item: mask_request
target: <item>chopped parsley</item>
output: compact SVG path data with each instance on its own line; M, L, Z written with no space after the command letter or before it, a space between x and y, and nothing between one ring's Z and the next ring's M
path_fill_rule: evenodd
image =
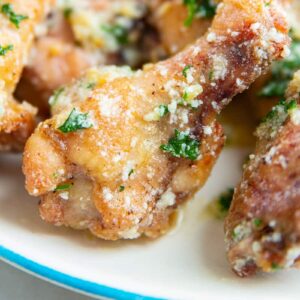
M255 228L260 228L261 227L263 223L262 219L258 218L254 218L252 222Z
M173 137L168 141L168 144L164 144L160 146L160 149L165 152L170 154L175 157L182 158L186 158L191 160L195 160L199 157L200 153L199 149L200 143L198 140L191 138L189 134L185 132L180 132L179 130L175 129L175 133Z
M166 105L159 105L158 110L159 116L162 117L166 116L169 112L168 106Z
M182 71L182 73L185 78L187 78L188 74L188 72L192 67L192 65L186 65Z
M221 212L224 213L228 212L229 209L233 198L234 190L233 188L229 188L229 189L221 194L218 199L218 205Z
M62 191L69 190L71 188L72 184L60 184L62 185L58 185L55 189L54 191Z
M234 229L231 234L231 237L235 240L239 239L238 238L238 235L236 231Z
M294 100L286 101L285 99L281 99L277 105L273 107L271 111L267 114L265 118L263 118L261 123L259 127L257 128L256 133L256 137L257 135L260 139L265 138L267 139L272 138L276 135L279 129L284 123L287 119L290 114L297 108L297 102Z
M94 89L96 87L96 83L95 82L91 82L87 84L86 88L89 89Z
M285 104L285 111L288 112L289 112L297 108L297 104L296 100L292 100L288 102Z
M86 113L84 114L79 112L74 108L71 112L69 116L63 125L62 125L58 128L61 132L66 133L74 132L81 129L85 129L93 127L91 122L88 118L88 113Z
M207 207L210 214L211 214L216 218L221 220L225 218L229 210L233 198L234 190L233 188L228 188L211 202Z
M129 33L127 28L124 27L118 24L114 24L116 25L106 25L102 26L102 29L108 33L114 36L119 45L127 45L129 41L128 38Z
M179 103L183 105L188 102L189 98L192 98L190 97L189 96L189 95L187 91L184 91L182 98L183 101L179 101L181 102Z
M296 100L292 100L287 102L285 99L281 99L277 105L272 108L272 109L266 116L263 120L262 122L266 122L275 120L280 121L280 123L285 120L288 113L294 109L297 108L297 104Z
M210 18L214 16L216 12L217 5L212 2L214 1L210 0L183 0L183 4L187 7L188 12L188 16L184 22L185 27L189 27L192 23L195 17L202 18Z
M271 74L271 78L262 89L259 93L259 96L268 97L283 97L290 81L293 77L293 75L300 67L300 40L294 39L291 45L291 53L288 57L281 61L276 62L272 66Z
M14 45L1 46L0 44L0 56L4 56L8 53L6 52L12 51L14 47L12 46Z
M274 272L275 271L282 269L282 267L278 264L279 263L273 262L271 264L271 268Z
M158 106L157 105L153 111L143 117L147 121L159 121L162 117L166 116L169 112L169 109L167 105L162 104Z
M63 14L65 18L65 19L69 19L71 16L73 12L73 9L70 7L66 7L65 9L64 7Z
M131 169L128 174L128 178L129 177L134 173L134 169Z
M123 192L125 190L125 186L121 185L119 188L119 192Z
M2 14L6 15L9 19L11 23L12 23L18 28L20 27L20 23L24 20L28 19L28 16L20 15L16 14L13 9L13 6L10 4L4 4L1 6L1 10Z

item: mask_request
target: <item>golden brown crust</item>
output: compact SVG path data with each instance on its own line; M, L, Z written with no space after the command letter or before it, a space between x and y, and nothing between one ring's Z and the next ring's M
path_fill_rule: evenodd
M7 150L21 151L24 146L26 141L33 131L36 125L35 121L33 117L36 113L36 109L27 103L20 104L12 99L7 101L4 105L5 114L0 119L0 151L9 151Z
M0 75L1 81L3 81L5 85L5 89L9 92L13 92L21 74L25 62L26 62L28 54L33 38L34 32L34 28L41 20L43 18L46 7L48 1L38 0L31 0L25 2L21 0L9 0L4 2L7 4L11 4L15 13L20 14L29 18L24 20L19 24L19 28L12 22L11 22L7 16L2 13L0 15L0 21L2 33L0 36L0 45L2 46L13 45L13 50L8 52L2 58L5 62L0 64Z
M242 180L235 192L231 208L225 223L225 230L229 261L234 271L240 276L250 276L259 271L268 272L273 272L279 269L297 266L300 253L299 248L300 237L299 226L300 191L299 187L300 169L300 123L296 120L299 109L300 73L298 73L290 86L288 93L290 101L297 100L298 104L296 108L290 109L288 113L283 113L283 106L279 107L280 114L269 115L269 120L262 124L258 130L258 142L255 154L250 156L251 160L245 169Z
M246 93L246 101L249 101L250 104L254 113L254 119L260 122L264 117L272 108L283 96L274 95L270 96L261 95L261 93L266 86L272 82L276 82L276 79L272 78L272 74L271 69L268 73L256 80ZM287 13L287 19L292 33L293 39L298 40L300 37L300 24L299 20L300 16L300 4L298 0L285 0L280 2L283 2L285 12ZM281 66L282 69L291 68L287 66L290 64L287 62L286 66ZM282 77L282 81L289 80L288 78L284 79L284 74L278 76ZM295 71L293 66L290 71L291 75ZM294 50L295 53L291 54L292 58L299 50ZM275 63L273 67L277 64ZM290 76L286 74L285 76ZM289 61L289 58L286 59Z
M107 54L100 45L96 52L79 45L74 34L74 29L70 23L70 21L63 17L62 13L57 7L52 10L50 24L51 24L46 35L39 36L34 44L28 66L26 66L16 92L17 99L25 99L39 108L40 115L45 116L49 116L49 109L48 100L52 93L61 86L69 83L89 67L102 64L105 65L130 63L130 60L124 62L124 53L120 51ZM181 0L153 1L144 0L139 2L135 0L130 3L138 2L145 10L143 18L136 23L137 32L133 34L141 36L141 41L134 46L136 55L140 56L139 65L143 62L155 62L160 59L177 53L190 44L205 33L210 25L212 20L211 18L196 18L188 28L184 23L187 17L187 9L183 4ZM120 0L108 1L99 0L95 1L86 2L94 8L101 11L107 10L107 14L111 14L112 8L110 4ZM122 45L123 50L126 49L126 45ZM137 29L141 26L140 33ZM133 66L138 66L132 62Z
M26 187L30 194L42 197L41 213L44 219L57 225L64 225L82 229L88 228L97 236L105 239L136 238L143 234L154 237L166 231L172 214L181 203L191 198L204 183L222 147L224 140L222 130L215 120L216 116L232 97L246 88L263 72L267 69L272 61L282 57L289 42L283 18L275 5L265 5L264 1L258 0L247 2L235 0L226 0L219 9L209 33L193 45L169 60L150 66L146 66L144 70L107 81L95 82L94 89L81 99L65 99L66 95L62 96L65 102L65 109L61 110L51 119L41 124L26 145L23 170L26 176ZM201 143L199 156L197 160L173 157L159 148L174 135L174 129L178 129ZM72 107L83 113L88 113L93 123L93 127L66 134L57 129L70 114ZM153 118L153 113L159 105L167 105L170 110L168 115L157 119ZM70 182L74 185L66 192L54 191L58 184ZM180 99L193 102L184 104L180 104ZM190 66L187 74L183 72L186 66ZM196 110L190 107L196 103ZM60 171L52 174L53 170Z
M129 64L134 67L141 64L145 58L147 62L154 57L150 56L158 44L155 34L146 26L144 18L147 12L144 1L134 0L97 0L78 1L68 4L67 8L71 7L72 11L68 17L64 16L64 5L57 3L44 21L42 34L36 37L29 60L16 91L16 98L21 99L26 99L38 107L42 117L49 116L49 98L54 91L62 86L70 83L91 66L102 65ZM129 26L128 34L124 33L124 38L129 40L127 42L117 43L113 33L109 33L109 27L114 28L118 20L125 29ZM106 31L101 27L107 27ZM100 24L95 27L96 22Z
M34 45L34 65L25 67L20 81L15 94L18 99L24 99L29 101L34 105L39 108L39 114L42 116L49 116L49 105L48 101L54 90L58 89L61 85L69 83L74 79L79 77L84 70L93 65L92 61L86 52L80 48L74 46L70 43L54 37L45 37L36 41Z
M13 11L17 14L21 14L28 19L21 21L18 28L4 13L0 13L0 24L1 28L0 41L0 46L5 47L11 46L10 50L0 57L1 61L0 66L0 90L1 94L0 98L0 150L20 150L28 137L33 131L35 122L34 118L36 110L29 106L29 104L19 104L13 100L11 96L18 81L24 65L28 57L29 48L33 39L34 28L41 19L44 14L49 1L37 0L26 1L18 0L8 0L4 4L11 4Z
M212 18L195 18L189 26L184 25L188 15L188 11L182 0L166 0L160 1L146 0L150 7L151 11L150 19L153 24L158 30L161 42L163 46L169 55L173 55L177 53L206 33L207 29L211 26Z

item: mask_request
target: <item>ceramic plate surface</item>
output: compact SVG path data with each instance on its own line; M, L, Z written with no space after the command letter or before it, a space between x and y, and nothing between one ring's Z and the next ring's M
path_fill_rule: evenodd
M146 240L114 242L106 242L92 238L89 234L62 228L56 228L42 222L38 216L37 201L26 194L23 185L24 179L20 171L22 158L11 155L1 155L0 160L0 256L5 260L27 271L58 284L98 297L125 299L195 299L199 300L222 299L235 300L300 299L300 272L295 271L281 272L271 275L247 279L238 279L230 270L225 258L223 237L223 222L205 213L207 203L229 187L233 186L239 181L242 164L248 154L246 150L225 149L204 189L182 210L182 220L180 225L167 235L155 241Z

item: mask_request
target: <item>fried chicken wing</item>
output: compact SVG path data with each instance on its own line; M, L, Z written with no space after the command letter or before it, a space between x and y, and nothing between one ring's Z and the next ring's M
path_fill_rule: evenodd
M224 143L222 128L216 121L216 116L234 95L243 91L268 68L273 60L280 59L286 54L289 41L285 19L275 1L267 4L262 0L245 1L239 0L225 0L219 8L211 28L206 35L182 52L170 59L153 65L146 65L142 71L133 72L129 70L112 68L106 76L96 70L74 85L75 91L70 87L60 90L51 100L55 115L51 119L40 124L26 145L23 168L28 192L32 195L41 197L40 212L43 219L58 226L63 225L79 229L87 229L100 238L111 240L136 238L142 235L157 237L170 229L170 222L179 205L190 198L206 181ZM86 78L92 78L87 83Z
M71 3L66 2L53 8L45 22L38 31L38 35L31 52L29 62L24 71L15 95L19 99L27 99L38 107L41 115L47 115L49 111L48 101L53 91L79 77L81 73L90 67L98 65L121 65L126 64L136 68L146 62L155 62L178 52L204 34L210 25L216 6L215 1L211 9L210 16L193 16L193 20L188 20L188 8L181 0L161 0L157 1L149 0L128 0L124 1L116 0L79 0ZM190 24L186 24L187 19Z
M300 108L299 102L300 82L300 72L297 72L289 87L287 94L287 100L282 100L267 116L257 131L258 143L254 154L250 156L250 160L245 169L242 181L235 191L233 201L225 225L226 241L228 253L228 259L234 271L238 275L243 277L252 275L259 271L266 272L273 272L281 268L299 267L300 249L300 229L299 225L300 215L300 191L299 187L300 181Z
M33 39L34 27L40 20L46 9L46 7L50 2L39 0L21 1L23 0L11 0L0 3L0 71L0 150L14 149L18 150L24 145L26 140L33 130L35 125L34 117L36 110L27 103L20 104L13 100L11 95L14 90L28 56L29 48Z
M41 109L42 114L46 115L49 111L48 100L54 90L63 85L68 84L74 79L79 77L83 71L93 66L115 64L120 65L127 64L135 68L145 61L154 60L156 56L154 52L162 52L158 38L155 31L145 19L148 12L148 8L144 1L136 0L78 0L73 2L65 1L59 2L51 11L40 29L33 47L28 64L25 69L16 93L17 98L28 99Z

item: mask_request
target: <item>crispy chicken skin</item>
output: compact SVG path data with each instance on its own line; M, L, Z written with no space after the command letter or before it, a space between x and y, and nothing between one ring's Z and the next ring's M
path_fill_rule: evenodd
M87 85L75 83L80 88L77 92L68 90L52 98L52 105L65 102L51 119L40 124L26 145L23 168L28 192L32 195L41 197L40 210L43 220L57 225L64 225L79 229L87 229L100 238L111 240L136 238L142 235L157 237L169 229L172 217L180 204L190 198L206 181L224 143L222 129L216 121L216 116L234 95L243 91L270 66L271 62L284 56L289 43L286 22L274 0L269 6L262 0L245 1L239 0L226 0L219 8L211 28L206 35L184 51L170 59L160 63L146 66L143 71L129 72L118 76L107 76L107 81L103 80L100 73ZM66 123L72 127L77 122L66 122L74 110L82 117L80 124L82 129L66 133ZM83 86L90 91L83 92Z
M212 18L195 18L189 26L184 25L188 15L188 11L181 0L127 0L126 2L132 5L136 4L137 13L131 16L123 10L125 17L132 20L133 24L131 36L136 36L134 45L123 44L118 47L113 47L109 50L105 48L105 37L110 41L110 36L103 36L104 41L98 42L96 36L101 34L100 22L103 22L103 27L112 25L120 11L115 9L123 0L93 0L85 1L80 0L74 2L75 10L66 18L63 14L61 7L54 7L44 24L45 32L37 37L31 52L29 62L24 71L15 95L19 99L26 99L39 108L39 113L46 116L49 111L48 101L53 91L64 85L69 84L74 78L78 78L85 70L93 66L115 64L119 65L128 64L136 68L144 62L155 62L178 52L204 34L210 25ZM93 36L97 45L97 49L86 45L87 39L78 42L77 38L82 38L79 31L81 22L87 26L83 28ZM99 13L99 24L97 31L86 21L86 17L96 18L93 14L89 15L90 7ZM88 4L78 11L75 6L82 2ZM110 18L100 17L102 13L112 16ZM116 12L112 13L114 8Z
M159 33L162 45L169 55L174 55L203 35L211 25L212 18L194 18L193 22L187 26L185 23L188 17L188 11L182 0L146 0L146 1L150 8L151 12L150 20L157 29ZM215 1L216 3L221 1Z
M0 151L21 151L24 147L25 143L28 138L33 132L36 125L35 120L36 109L32 106L25 102L21 104L17 102L10 96L4 92L3 95L3 101L2 105L3 113L0 117Z
M48 101L53 91L77 78L87 69L91 66L116 64L120 65L127 64L135 67L145 61L155 60L154 53L157 47L157 52L161 51L158 40L153 31L149 29L145 23L145 17L148 12L147 7L143 0L77 0L63 5L58 3L54 6L43 24L41 32L37 35L28 64L24 71L16 92L16 97L27 99L36 106L40 108L41 115L47 115L49 111Z
M266 272L273 272L281 268L299 267L300 249L300 229L299 225L300 215L300 191L299 187L300 181L300 107L299 103L300 81L300 72L297 72L287 91L287 100L276 106L257 130L258 141L256 149L245 169L241 183L235 191L233 201L225 225L226 241L229 261L235 273L242 277L250 276L259 271Z
M52 93L62 85L69 83L75 78L79 77L83 71L92 66L98 63L83 50L75 45L75 42L72 36L72 42L65 40L66 37L63 38L54 36L45 36L45 37L37 39L31 52L31 61L30 65L26 66L23 72L21 80L19 83L15 94L17 99L26 99L35 106L39 108L39 114L46 117L49 113L49 107L48 100ZM64 21L60 25L61 29L60 34L64 34L63 32L68 30L68 26Z
M292 35L295 42L291 49L291 53L284 61L274 64L272 70L254 82L254 83L246 94L246 97L249 97L251 103L257 120L260 121L283 96L273 92L268 95L266 87L270 86L270 83L274 82L277 86L278 89L284 81L289 82L292 78L293 73L297 71L299 67L299 59L297 59L300 55L300 2L297 0L282 0L285 10L287 14L287 18ZM274 79L271 73L280 73L281 75L277 75L280 79ZM283 94L284 94L286 87L281 89ZM286 78L290 76L291 78Z
M41 19L44 14L46 7L49 3L47 1L37 0L24 1L22 0L11 0L0 3L3 11L3 5L12 4L11 8L15 14L23 16L25 20L21 20L19 24L10 20L9 13L0 12L0 46L3 51L0 57L0 124L0 150L6 150L11 149L18 150L23 147L27 138L33 131L35 124L34 117L36 110L27 103L20 104L14 101L11 95L14 90L21 73L23 66L27 59L29 48L33 39L34 28Z

